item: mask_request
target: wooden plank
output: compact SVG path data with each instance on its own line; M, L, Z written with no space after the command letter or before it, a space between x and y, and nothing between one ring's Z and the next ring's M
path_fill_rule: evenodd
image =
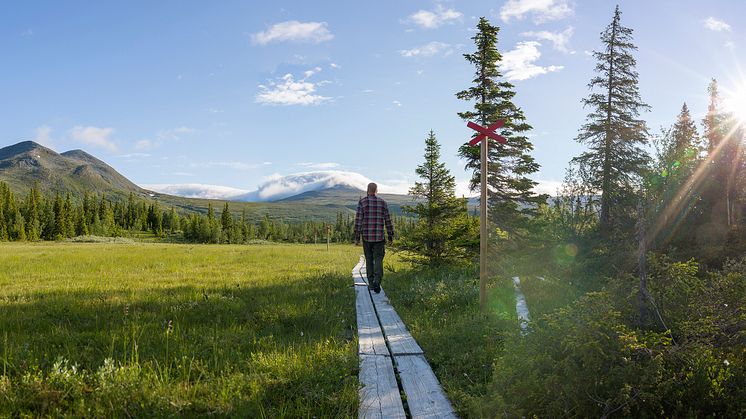
M358 418L406 418L400 393L396 380L393 366L390 357L377 355L360 355L360 370L359 379L362 385L359 391L360 399Z
M456 418L455 414L438 381L423 355L394 356L397 369L407 401L412 419L429 418Z
M357 329L358 327L358 353L368 355L389 355L385 340L375 312L370 297L367 287L355 287L356 295Z
M383 332L388 343L392 355L415 354L422 354L423 351L408 331L406 327L390 303L383 289L380 294L372 293L370 294L372 298Z

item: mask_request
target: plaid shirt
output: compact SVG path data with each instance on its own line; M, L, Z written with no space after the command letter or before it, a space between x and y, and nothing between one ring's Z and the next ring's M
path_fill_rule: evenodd
M355 241L358 242L362 234L363 240L367 242L379 242L384 240L384 222L389 241L393 240L394 232L387 204L384 200L374 195L370 195L360 199L357 207L357 211L355 221Z

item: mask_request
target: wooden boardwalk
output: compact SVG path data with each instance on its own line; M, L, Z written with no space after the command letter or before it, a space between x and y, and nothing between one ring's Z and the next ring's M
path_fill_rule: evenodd
M356 303L360 365L359 379L361 384L359 418L406 418L408 413L410 418L456 418L453 410L432 370L424 357L423 351L408 331L382 290L380 294L370 293L368 287L364 256L360 260L352 272L356 295ZM406 400L406 405L402 400L402 391Z

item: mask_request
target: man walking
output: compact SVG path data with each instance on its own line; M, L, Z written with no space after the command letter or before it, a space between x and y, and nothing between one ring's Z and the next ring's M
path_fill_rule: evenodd
M394 231L387 204L384 200L376 196L378 186L374 183L369 183L367 189L367 196L359 200L355 221L355 242L358 246L362 235L364 253L366 261L366 269L370 289L377 293L381 290L380 286L383 275L383 260L385 252L384 231L385 226L389 244L393 242Z

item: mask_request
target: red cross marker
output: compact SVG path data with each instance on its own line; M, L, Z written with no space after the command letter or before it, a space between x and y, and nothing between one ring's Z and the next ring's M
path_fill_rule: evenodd
M480 133L480 134L469 142L470 146L474 146L481 141L487 137L497 141L502 144L504 144L508 141L505 138L494 132L497 129L503 126L505 122L504 120L498 120L498 121L490 125L486 128L474 123L470 121L467 124L467 128L468 127Z

